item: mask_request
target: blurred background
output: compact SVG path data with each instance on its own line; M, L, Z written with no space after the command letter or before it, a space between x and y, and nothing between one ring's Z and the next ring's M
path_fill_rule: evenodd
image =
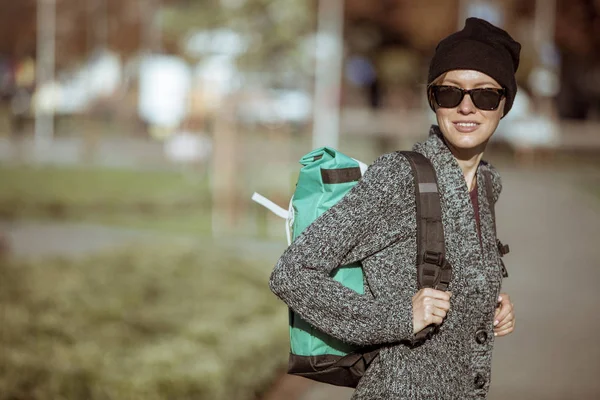
M349 399L351 392L284 375L288 349L286 308L268 291L268 275L286 245L285 221L250 199L256 191L287 210L303 156L317 146L331 146L368 164L385 152L409 148L424 138L435 119L424 98L428 63L439 40L462 27L467 16L477 16L504 28L523 45L518 73L519 94L509 115L503 119L485 155L503 174L504 190L498 206L498 233L513 249L506 260L510 275L505 287L516 305L520 329L496 345L491 399L587 399L600 397L600 349L593 335L600 323L597 313L600 298L594 286L600 271L600 0L376 0L0 0L0 399Z

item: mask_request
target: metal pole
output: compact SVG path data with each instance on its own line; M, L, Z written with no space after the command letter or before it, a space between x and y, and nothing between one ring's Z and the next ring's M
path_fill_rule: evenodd
M97 40L96 47L98 47L102 50L106 50L108 47L108 5L107 0L100 0L98 7L98 12L99 16L96 28L95 26Z
M150 54L160 52L162 45L162 35L160 23L157 23L157 16L160 10L160 6L161 0L139 0L139 6L141 18L141 28L142 48L143 54Z
M464 22L467 17L468 11L468 7L472 1L468 0L459 0L458 14L457 29L458 30L462 30L464 26Z
M108 7L107 0L86 0L87 4L87 10L88 26L87 43L88 55L96 53L99 50L104 50L108 48Z
M540 71L547 71L555 77L556 81L558 80L560 66L553 63L544 53L549 51L549 47L554 45L555 25L557 4L556 0L536 0L535 8L534 27L534 44L540 56L537 61L537 66ZM552 117L555 113L554 103L551 100L553 96L549 92L543 93L534 91L537 96L539 107L539 113L547 117ZM544 84L537 83L541 86L547 88L551 86L544 82ZM556 91L555 95L559 92L556 86Z
M534 24L534 39L535 43L538 48L545 43L554 42L556 7L556 0L536 0Z
M339 139L340 121L340 105L341 77L343 65L343 21L344 5L343 0L320 0L318 7L318 21L316 49L315 94L313 136L312 147L330 146L337 148Z
M37 147L44 146L52 141L54 134L54 113L53 104L48 110L44 110L39 99L40 90L44 84L49 84L54 80L55 68L55 44L56 22L56 0L38 0L37 5L37 45L36 68L36 95L35 114L35 142Z

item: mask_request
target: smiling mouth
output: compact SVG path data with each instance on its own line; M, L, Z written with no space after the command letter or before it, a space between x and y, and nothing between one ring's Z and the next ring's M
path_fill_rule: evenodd
M480 125L479 123L473 122L454 122L454 126L455 125L459 127L466 127L464 128L476 127Z
M470 121L468 122L454 122L453 124L455 128L458 132L468 134L466 133L471 133L477 130L480 125L479 123Z

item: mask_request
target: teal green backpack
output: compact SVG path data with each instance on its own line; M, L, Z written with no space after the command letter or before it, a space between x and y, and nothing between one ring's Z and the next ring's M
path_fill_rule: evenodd
M311 223L343 197L359 181L367 167L364 163L347 156L331 148L323 147L306 154L300 161L302 167L298 178L295 191L291 200L289 210L276 210L272 203L255 193L253 199L286 219L286 232L288 236L288 245L297 238ZM295 369L303 369L304 362L298 362L306 357L321 356L333 356L339 358L355 352L356 348L331 337L313 327L290 309L289 314L290 336L290 373L294 373ZM364 293L363 274L360 263L338 267L332 274L333 278L358 293ZM304 371L296 371L302 375Z
M366 166L358 161L330 148L325 147L314 150L303 157L300 162L303 166L300 172L295 191L292 199L293 219L291 223L292 241L296 239L311 223L332 206L338 202L360 179L362 175L361 166L366 170ZM353 352L354 348L319 331L290 310L290 340L291 354L301 356L310 356L331 355L344 356ZM363 272L360 264L344 265L333 271L332 277L347 287L359 293L364 294L363 277Z
M340 200L359 181L366 169L366 165L331 148L323 147L306 154L300 161L302 166L288 210L283 209L256 193L252 198L286 220L286 228L288 244L298 237L311 223ZM288 373L327 383L342 386L355 387L372 361L376 358L379 352L378 348L364 348L354 347L338 340L318 330L290 309L289 314L290 342L290 353ZM451 279L451 267L445 258L445 253L440 201L434 169L425 157L416 152L399 152L409 160L416 181L415 193L417 216L417 249L418 259L416 260L418 287L431 287L441 290L446 290ZM360 263L337 267L332 273L332 278L358 293L364 294L363 272ZM417 334L410 345L419 345L436 332L437 326L432 325ZM491 200L491 189L487 183L491 181L486 174L486 189Z

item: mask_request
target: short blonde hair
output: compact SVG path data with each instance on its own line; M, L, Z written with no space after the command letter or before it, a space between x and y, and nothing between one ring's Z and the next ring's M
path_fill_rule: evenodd
M448 73L449 72L444 72L432 81L429 85L429 86L438 85L442 83L446 77L446 76Z

